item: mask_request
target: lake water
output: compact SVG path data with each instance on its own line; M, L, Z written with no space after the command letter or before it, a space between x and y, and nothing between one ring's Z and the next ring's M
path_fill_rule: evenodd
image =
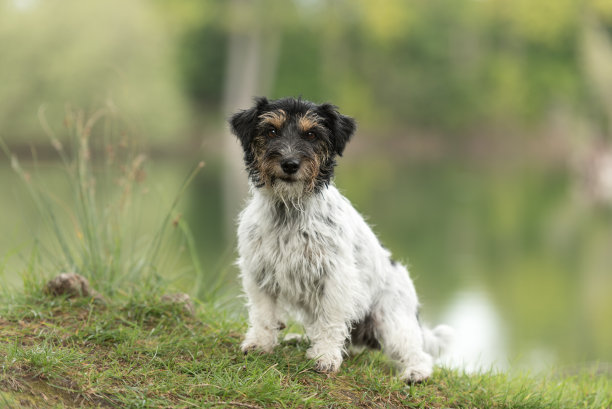
M362 156L351 160L343 159L338 171L336 184L367 218L382 241L397 258L408 264L422 303L424 320L430 324L448 323L457 331L457 341L447 363L472 370L493 367L503 369L528 368L536 370L552 366L565 368L612 360L612 210L610 206L591 202L583 197L572 174L561 166L530 164L496 166L468 161L433 160L409 164ZM226 295L237 293L236 270L232 267L234 242L224 234L220 168L213 158L189 187L178 209L191 228L204 271L210 281L225 271L223 293L228 307L243 301ZM42 243L53 238L44 229L24 186L5 160L0 162L0 211L0 265L4 267L4 282L18 283L35 236ZM137 202L140 226L158 225L180 184L196 159L177 162L158 161L149 164L147 178L137 189L141 197ZM70 208L69 188L61 166L46 162L35 182L41 182L65 208ZM192 290L194 279L186 269L174 283L185 290ZM169 245L184 250L184 242Z

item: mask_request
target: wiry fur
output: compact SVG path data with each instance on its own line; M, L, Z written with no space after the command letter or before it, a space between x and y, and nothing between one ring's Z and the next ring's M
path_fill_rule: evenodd
M294 317L303 324L311 345L307 352L307 358L316 359L316 370L332 373L339 369L347 343L374 348L380 348L400 366L402 378L412 382L422 381L431 375L434 357L442 351L450 335L449 327L439 325L433 332L421 326L417 318L418 298L405 266L392 260L362 217L331 182L336 155L340 155L355 129L355 121L339 113L333 105L317 105L304 100L284 99L270 102L260 97L253 108L235 114L230 121L232 129L242 143L251 184L251 199L239 218L238 239L239 263L243 285L248 298L249 328L242 346L245 353L253 349L269 352L277 345L278 334L288 316ZM299 168L288 173L286 161L299 162Z

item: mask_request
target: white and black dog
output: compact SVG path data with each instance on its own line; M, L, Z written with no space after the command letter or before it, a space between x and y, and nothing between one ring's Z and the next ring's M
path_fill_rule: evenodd
M316 361L315 369L322 372L338 371L348 344L381 349L400 365L401 377L409 382L421 382L432 374L434 357L438 356L449 341L452 329L442 325L430 330L421 326L418 319L419 304L413 284L405 267L393 260L362 217L332 183L336 155L341 155L356 126L354 119L340 114L335 106L290 98L269 101L265 98L256 98L254 107L234 114L230 120L231 129L242 145L251 188L251 198L239 218L238 237L239 265L244 289L248 298L249 328L242 346L244 353L255 349L270 353L277 344L279 333L289 315L301 322L311 343L306 356Z

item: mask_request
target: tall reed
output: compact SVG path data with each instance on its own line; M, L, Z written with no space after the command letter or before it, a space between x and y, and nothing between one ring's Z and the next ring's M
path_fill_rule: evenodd
M203 166L203 162L197 163L180 186L174 198L163 216L159 218L157 228L142 232L139 223L143 204L151 201L150 197L143 198L147 191L144 182L146 157L141 151L135 137L130 136L129 125L110 104L86 116L83 111L67 107L64 125L68 137L62 142L47 122L42 108L39 112L39 119L61 163L69 189L69 197L58 195L40 179L41 168L34 150L32 172L25 168L1 138L0 145L11 161L11 166L23 181L35 205L42 224L37 230L30 265L26 270L37 273L41 280L62 272L75 272L87 277L98 290L111 296L117 293L133 295L134 291L149 294L158 290L165 277L175 273L173 264L177 246L170 245L171 232L180 235L183 241L191 240L188 228L168 230L176 216L176 208L187 187ZM198 271L197 255L190 251L191 259Z

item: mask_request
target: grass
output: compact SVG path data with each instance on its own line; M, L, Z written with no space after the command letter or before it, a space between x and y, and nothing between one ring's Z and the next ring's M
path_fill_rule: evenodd
M89 299L50 298L40 288L29 294L18 294L3 302L0 319L0 407L27 407L87 408L104 407L157 408L226 407L261 408L310 407L365 408L378 407L439 408L611 408L612 402L610 379L591 372L572 376L512 376L501 373L466 374L459 371L439 368L428 382L417 385L406 385L395 377L394 370L379 352L367 352L348 358L338 374L329 376L312 371L313 363L305 359L306 343L281 344L272 354L241 354L239 344L246 327L243 318L230 316L208 304L199 304L196 315L187 314L180 306L164 303L154 298L98 304Z
M82 113L69 111L65 122L72 143L66 150L43 120L44 126L65 167L72 197L66 200L41 187L0 139L0 146L11 159L13 167L28 188L51 239L33 247L22 274L24 284L20 290L0 287L0 407L90 408L105 407L152 408L236 407L245 408L327 407L332 408L376 407L439 408L611 408L612 396L609 377L586 372L578 375L516 376L492 372L472 374L441 368L424 384L408 385L398 380L393 369L381 353L367 352L348 358L338 374L327 376L312 371L313 363L305 359L306 343L282 344L270 355L240 353L239 345L246 326L243 314L231 315L219 306L215 291L225 277L220 273L212 280L204 278L188 226L174 214L180 196L201 165L188 176L154 232L142 236L126 226L131 217L141 210L132 205L142 171L143 157L123 150L123 134L112 120L111 108L94 113L88 120ZM168 230L173 224L191 258L195 281L192 292L200 298L195 315L188 314L181 305L163 303L161 295L171 287L164 277L175 247L168 247ZM106 299L104 303L85 298L50 297L43 290L46 279L65 271L82 273ZM105 180L111 189L101 196L96 193ZM92 159L95 143L106 156ZM4 268L0 262L0 280Z

